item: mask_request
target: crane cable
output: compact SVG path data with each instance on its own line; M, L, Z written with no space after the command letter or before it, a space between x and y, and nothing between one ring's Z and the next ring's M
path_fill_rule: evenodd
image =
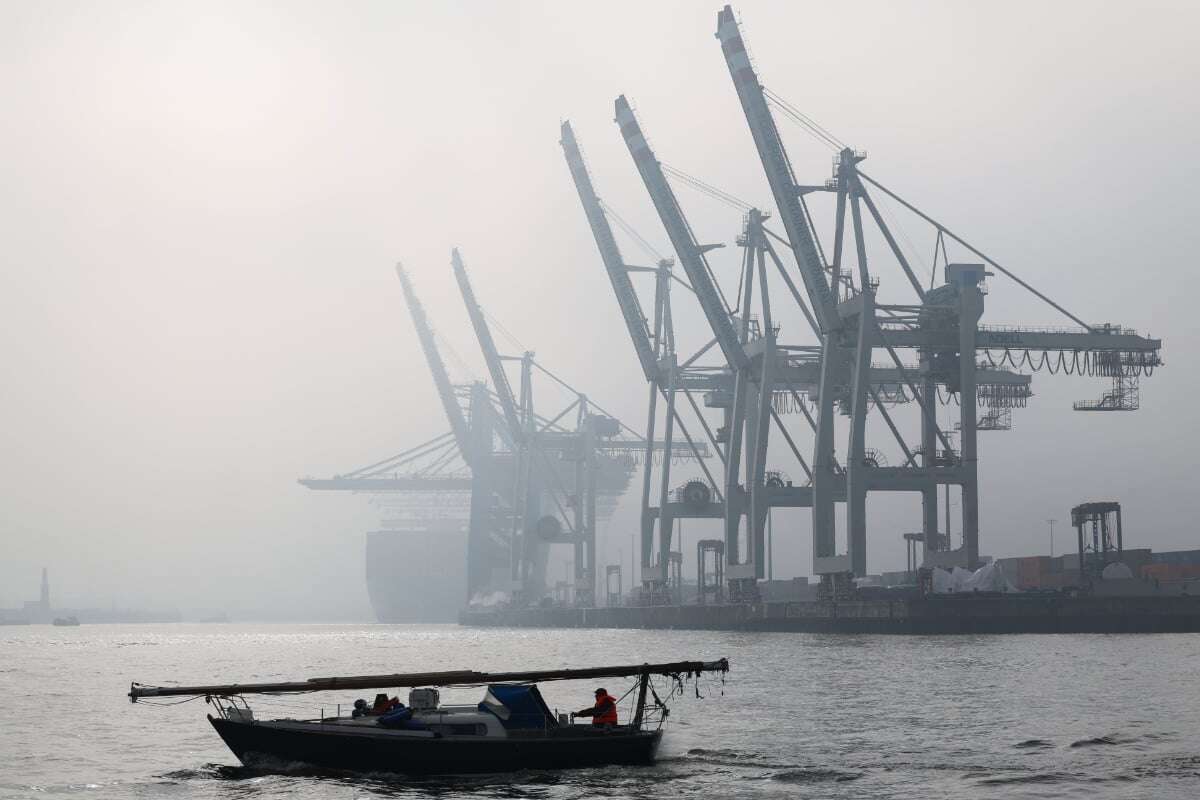
M528 352L530 349L513 334L495 317L480 307L480 310L483 315L495 328L499 330L504 337L508 339L510 343L515 345L522 352Z
M894 192L864 173L858 172L859 177L873 185L898 203L953 240L959 245L975 255L1050 306L1089 332L1093 332L1095 329L1061 305L976 248L942 224Z
M773 105L781 110L786 116L806 129L817 140L836 151L848 149L846 145L828 130L776 93L765 87L762 87L764 98Z
M891 207L886 197L880 197L877 203L883 216L886 217L892 228L898 232L903 243L907 245L908 257L914 264L918 264L924 267L927 263L898 217ZM930 285L932 289L936 271L936 260L934 264L929 265L930 277ZM944 240L942 246L944 252Z
M744 213L752 209L752 205L719 188L685 172L664 163L660 162L661 169L666 173L683 181L695 189L731 207Z
M476 373L468 367L463 359L450 344L447 340L435 331L433 331L433 335L441 351L445 352L449 356L449 360L472 382L478 381L478 377Z
M682 180L693 188L735 209L745 216L753 207L729 193L684 172L659 162L659 166L665 174L670 174ZM726 313L733 313L734 309L729 303L721 286L706 256L701 250L700 258L711 282L716 290L722 305ZM684 225L695 242L694 234L685 218ZM679 215L682 219L682 210Z
M621 229L627 234L649 255L657 262L664 260L660 252L656 249L630 225L608 204L597 198L603 211L616 222Z

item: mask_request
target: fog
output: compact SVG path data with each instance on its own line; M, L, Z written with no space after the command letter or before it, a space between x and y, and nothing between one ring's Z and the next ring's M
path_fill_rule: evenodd
M392 270L404 260L438 333L467 368L450 363L456 380L485 374L449 265L450 247L461 247L482 305L542 361L630 424L643 426L645 386L556 140L561 119L573 121L601 196L663 253L670 247L612 119L614 97L627 93L662 160L765 208L770 196L714 34L719 3L6 3L0 5L3 270L0 274L0 436L0 608L36 597L41 566L50 567L56 604L227 610L236 617L370 619L363 581L363 532L377 526L381 512L362 496L307 491L295 479L350 470L406 448L447 428ZM1200 547L1188 501L1199 444L1194 418L1198 230L1196 201L1200 11L1192 4L738 3L763 83L870 157L862 166L1084 319L1119 322L1164 340L1166 366L1144 381L1138 414L1075 414L1070 401L1098 397L1105 380L1035 374L1031 407L1014 412L1013 431L981 434L981 552L997 556L1047 552L1046 519L1057 518L1062 553L1069 507L1087 499L1118 499L1125 508L1125 546ZM903 568L902 531L920 527L915 498L871 497L870 570ZM994 277L984 322L1069 324L1010 281ZM779 512L775 521L776 577L808 573L812 543L807 512ZM700 240L734 243L741 216L701 195L677 190ZM794 126L782 128L799 178L816 184L830 175L830 152ZM601 563L626 555L638 515L635 489L601 531ZM676 294L681 351L708 341L700 312ZM900 271L881 269L881 299L909 300ZM712 259L722 281L735 281L739 250L731 246ZM797 313L786 312L783 339L812 342ZM929 254L927 231L904 219L917 250ZM875 417L870 436L888 445ZM645 259L624 239L627 260Z

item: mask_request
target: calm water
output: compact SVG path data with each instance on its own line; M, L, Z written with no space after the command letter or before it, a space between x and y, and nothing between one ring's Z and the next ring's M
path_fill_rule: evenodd
M1122 636L894 637L639 631L485 631L434 626L165 625L0 628L0 693L5 705L0 730L0 798L74 794L94 798L246 798L488 797L521 798L644 797L997 798L1030 797L1194 798L1200 795L1200 635ZM172 707L130 705L124 695L130 682L259 680L447 668L534 668L727 656L733 668L724 686L712 680L675 701L657 766L416 781L380 775L354 779L310 773L268 774L241 768L205 721L203 700ZM260 716L313 716L355 696L317 695L251 701ZM543 688L551 706L565 710L587 706L592 685L550 684Z

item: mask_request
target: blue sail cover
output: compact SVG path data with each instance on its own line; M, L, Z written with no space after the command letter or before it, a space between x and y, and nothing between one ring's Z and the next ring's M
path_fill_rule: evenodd
M479 705L479 710L493 713L499 718L506 729L543 729L557 724L536 686L515 684L491 684L484 699Z

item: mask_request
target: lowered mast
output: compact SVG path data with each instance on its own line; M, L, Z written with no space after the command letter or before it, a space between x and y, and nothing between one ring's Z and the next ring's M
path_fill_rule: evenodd
M670 675L688 676L708 672L727 672L729 668L727 658L714 661L686 661L649 664L554 670L491 673L468 670L359 676L314 678L303 681L286 682L181 686L148 686L132 683L128 695L133 703L141 698L175 696L232 696L250 694L304 693L320 691L426 686L462 686L498 683L533 683L560 680L572 680L614 677Z

